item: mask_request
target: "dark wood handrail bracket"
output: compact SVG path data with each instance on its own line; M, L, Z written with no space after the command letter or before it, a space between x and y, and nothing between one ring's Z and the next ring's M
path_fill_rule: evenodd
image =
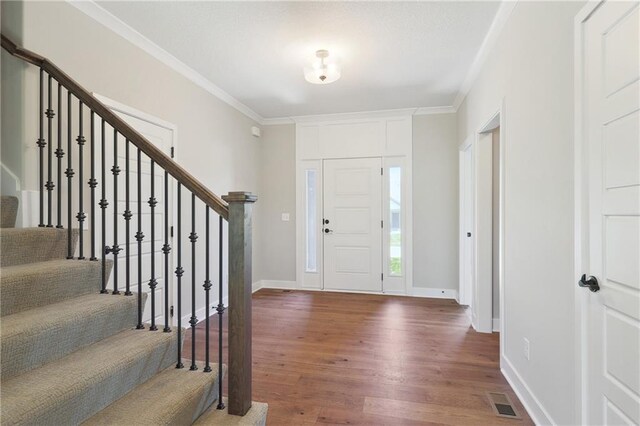
M225 219L229 218L228 204L211 191L177 163L119 117L97 99L87 90L49 60L33 52L18 46L2 33L1 38L2 48L12 55L39 67L45 71L61 84L75 96L144 153L185 187L193 193L202 201Z

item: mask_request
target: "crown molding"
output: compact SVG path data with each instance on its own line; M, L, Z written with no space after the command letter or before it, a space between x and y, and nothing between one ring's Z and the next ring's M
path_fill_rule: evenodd
M311 122L317 122L360 119L367 119L385 117L396 117L420 115L442 114L447 113L455 113L456 109L452 106L438 106L434 107L408 108L398 109L380 110L343 113L338 113L311 115L285 117L271 118L264 118L261 124L266 125L276 125L291 124Z
M491 25L485 37L463 82L453 103L453 107L457 111L477 78L480 71L492 49L494 48L499 37L506 23L517 3L517 0L502 1Z
M455 113L458 109L452 105L450 106L423 107L419 108L415 111L413 115L427 115L438 114Z
M67 0L67 2L88 16L122 37L183 76L216 97L258 123L263 124L263 117L239 101L198 72L193 69L115 16L100 6L92 0L82 1Z

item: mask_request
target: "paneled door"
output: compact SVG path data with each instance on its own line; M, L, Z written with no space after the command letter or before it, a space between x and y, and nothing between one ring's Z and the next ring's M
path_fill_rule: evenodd
M364 158L362 159L346 159L324 160L323 164L324 188L323 194L324 202L323 226L324 244L324 288L334 290L382 292L382 158Z
M639 34L640 2L611 2L602 3L583 25L584 85L583 91L584 147L588 153L588 166L585 171L588 187L588 232L589 260L586 270L586 276L580 283L588 294L586 305L587 322L584 327L586 370L586 410L589 424L623 425L640 424L640 137Z
M165 305L165 286L169 286L169 306L172 306L172 251L169 257L169 277L165 276L165 257L162 251L165 235L165 215L171 227L173 206L173 186L170 178L167 190L168 209L165 209L164 171L157 166L152 167L150 159L146 155L141 154L140 170L137 163L137 149L133 144L129 144L129 208L133 215L130 221L129 240L129 275L126 268L127 243L126 223L123 217L126 207L126 172L127 168L125 139L118 134L117 157L114 157L114 142L113 129L106 125L105 161L107 170L105 192L110 203L106 210L106 244L112 246L114 239L114 214L117 219L118 246L122 249L118 255L117 287L123 294L128 280L132 292L137 292L138 284L138 263L140 258L142 267L141 274L142 291L150 295L151 291L149 285L151 278L155 278L157 285L154 292L156 325L161 329L164 323ZM121 111L115 110L118 115L166 154L170 156L174 130L148 120ZM138 202L139 198L141 202L141 229L144 236L140 257L138 254L138 246L135 236L138 229ZM117 210L114 209L114 184L111 169L115 163L113 158L117 158L117 164L120 170L118 177ZM151 297L149 296L144 307L143 321L148 322L151 318ZM149 203L153 178L153 197L157 201L153 213L154 222L152 234L152 210ZM111 291L114 286L115 271L112 271L107 288ZM100 141L99 120L96 124L97 136L96 141ZM138 173L140 177L141 196L138 196ZM173 247L169 228L168 242ZM105 258L113 260L113 254L109 254ZM97 195L102 190L98 186ZM102 213L98 210L98 217Z

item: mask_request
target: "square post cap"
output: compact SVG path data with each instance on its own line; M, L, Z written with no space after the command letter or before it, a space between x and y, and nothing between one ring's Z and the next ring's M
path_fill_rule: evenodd
M226 195L222 196L222 199L228 203L255 203L258 197L250 192L245 192L239 191L237 192L230 192Z

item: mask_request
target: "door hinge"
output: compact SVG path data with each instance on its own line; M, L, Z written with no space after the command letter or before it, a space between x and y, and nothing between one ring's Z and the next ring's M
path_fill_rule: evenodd
M172 158L176 157L175 156L175 148L172 146L170 151L171 157Z
M383 175L383 170L385 169L381 168L381 175Z
M384 275L385 274L381 273L381 278L382 282L384 279Z
M381 228L385 227L383 225L384 221L382 219L381 222Z
M173 317L174 315L174 308L173 304L170 308L170 317Z

